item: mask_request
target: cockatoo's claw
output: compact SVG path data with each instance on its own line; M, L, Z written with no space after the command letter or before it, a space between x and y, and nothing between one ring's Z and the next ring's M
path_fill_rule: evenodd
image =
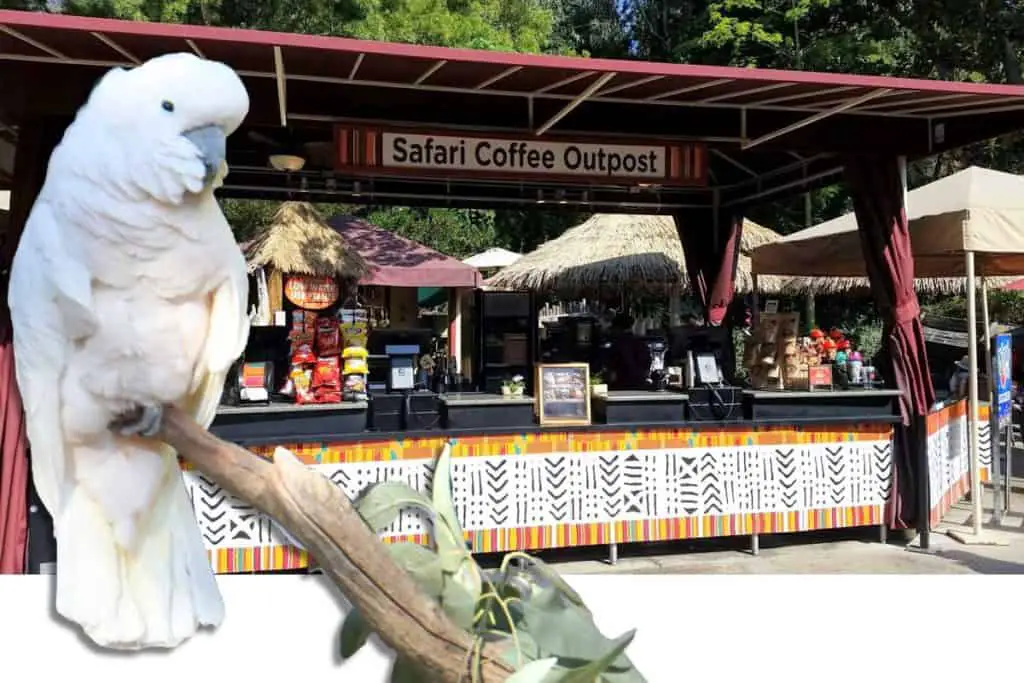
M111 428L117 431L124 436L134 436L151 437L156 435L161 429L163 408L160 404L139 406L121 416L111 424Z

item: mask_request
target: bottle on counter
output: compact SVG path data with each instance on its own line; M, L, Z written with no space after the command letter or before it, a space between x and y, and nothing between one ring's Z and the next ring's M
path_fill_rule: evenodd
M852 350L847 359L848 373L851 385L860 385L864 383L863 368L863 361L862 354L856 350Z

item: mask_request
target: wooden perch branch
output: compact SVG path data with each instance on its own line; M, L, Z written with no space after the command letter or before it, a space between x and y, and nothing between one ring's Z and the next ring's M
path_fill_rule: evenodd
M501 651L493 643L482 648L480 677L470 678L468 653L473 649L473 637L450 621L437 604L421 593L409 575L393 561L387 549L363 521L342 490L292 456L277 455L272 463L252 453L214 437L178 408L166 406L159 438L225 489L272 517L300 541L383 641L430 676L424 683L467 683L471 680L492 683L506 681L515 670L499 658Z

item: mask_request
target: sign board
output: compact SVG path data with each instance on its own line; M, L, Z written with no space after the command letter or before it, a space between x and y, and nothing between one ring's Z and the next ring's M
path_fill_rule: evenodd
M994 360L995 370L995 385L998 421L1001 426L1008 425L1012 420L1012 336L1005 334L995 335L994 342L995 356Z
M779 305L779 300L775 299L768 299L765 303L765 308L764 313L768 315L773 315L778 313Z
M382 175L490 178L497 179L557 179L585 182L609 182L674 186L702 186L707 184L707 150L702 143L679 143L591 140L487 134L463 135L453 131L435 132L338 126L335 131L336 167L340 170Z
M285 296L291 303L300 308L310 310L322 310L331 306L338 300L340 292L338 283L332 278L308 276L291 276L287 278L284 292Z
M816 389L831 389L833 382L831 365L816 365L808 367L808 389L812 391Z
M546 364L537 366L537 408L538 418L541 425L590 425L589 364Z

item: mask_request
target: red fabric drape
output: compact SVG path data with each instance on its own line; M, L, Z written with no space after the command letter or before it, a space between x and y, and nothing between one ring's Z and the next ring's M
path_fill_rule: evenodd
M692 291L700 303L705 319L709 325L722 325L735 292L735 279L739 256L743 224L742 216L727 212L720 213L718 235L714 232L713 213L691 211L677 214L674 218L683 249L686 268Z
M851 190L863 253L872 291L885 322L881 371L902 393L900 400L903 428L897 438L894 460L894 487L889 523L897 528L907 528L921 513L921 501L927 497L927 471L916 456L925 445L919 442L927 436L920 426L935 399L934 388L931 382L918 301L914 288L914 264L898 158L854 158L845 159L845 174Z
M877 305L885 320L884 339L891 363L892 377L897 387L902 390L901 409L905 424L912 415L926 415L936 396L930 379L918 301L914 288L914 266L908 222L904 205L903 189L897 159L852 158L845 162L846 174L851 190L868 276Z
M8 271L32 205L43 183L50 155L63 134L64 122L41 118L20 125L16 152L8 230L0 246L0 573L24 573L28 548L28 496L30 473L30 457L20 394L15 376L10 317L7 301Z
M0 574L23 574L27 547L27 495L29 472L27 453L27 440L23 421L21 397L16 385L14 374L14 359L9 318L0 322L0 417ZM6 309L3 316L7 318Z

